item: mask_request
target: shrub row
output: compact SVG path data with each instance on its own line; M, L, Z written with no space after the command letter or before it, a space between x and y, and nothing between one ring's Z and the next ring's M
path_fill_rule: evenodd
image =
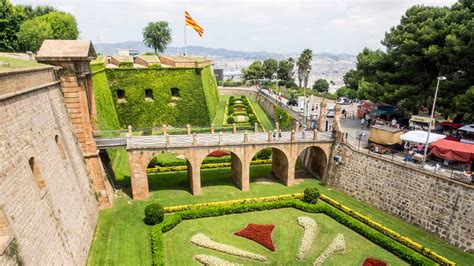
M168 160L161 159L158 157L154 157L151 161L149 165L151 167L159 166L164 167L168 167L186 165L186 160L175 159L173 160ZM212 157L208 156L203 160L202 164L206 164L221 163L231 162L231 157L229 154L228 156L216 157ZM257 159L269 159L271 158L272 150L271 148L266 148L261 150L254 156L254 160Z
M302 193L297 193L293 194L290 194L275 196L252 198L225 201L194 204L165 207L164 209L166 213L170 213L182 211L187 210L193 210L206 208L211 207L217 207L230 206L240 204L259 203L279 201L283 200L296 199L301 199L303 195Z
M363 215L353 210L326 196L321 195L320 199L326 202L332 206L349 215L375 229L388 237L395 240L425 256L440 264L445 265L456 265L455 263L431 250L412 240L402 235Z
M152 168L147 168L147 173L153 173L168 172L179 171L183 171L187 169L187 165L178 165L176 166L163 167L161 166L156 166ZM224 167L229 167L231 166L231 162L225 162L221 163L211 163L203 164L201 165L201 169L219 168ZM267 164L272 162L272 160L270 159L265 159L261 160L255 160L250 163L252 165Z
M386 249L413 265L435 265L434 261L443 265L456 265L455 263L425 248L413 241L385 227L325 196L321 194L321 199L330 205L314 204L310 204L297 200L303 198L303 193L296 193L296 194L228 201L176 206L164 208L166 212L178 212L168 218L161 224L154 227L151 234L152 244L153 261L155 265L163 265L163 253L162 232L166 232L172 229L183 220L224 215L237 213L241 213L291 207L307 212L314 213L324 213L345 226L362 235L373 242ZM394 238L394 234L404 239L404 241ZM414 248L418 246L422 248Z

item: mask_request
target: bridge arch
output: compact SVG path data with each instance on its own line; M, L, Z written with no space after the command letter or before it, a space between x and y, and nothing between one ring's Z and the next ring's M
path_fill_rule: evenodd
M304 146L297 150L295 167L301 167L308 172L313 176L315 176L320 179L323 179L326 173L327 168L328 164L328 155L326 151L320 147L313 145L308 146Z
M256 146L254 150L249 153L246 168L249 169L252 160L257 153L267 148L271 148L272 154L271 156L272 160L272 168L271 172L273 176L274 176L281 182L285 185L289 186L293 184L294 174L294 167L292 167L294 164L289 153L289 151L284 148L271 147L260 147Z
M245 179L243 177L243 163L242 156L238 151L230 149L221 149L217 148L213 150L211 149L203 153L204 157L200 158L200 170L205 169L206 164L215 164L215 163L228 165L230 162L230 173L231 177L235 184L239 189L243 189L247 187L244 183ZM223 180L221 176L220 179L211 178L201 171L201 173L206 175L201 177L201 186L207 186L213 184L222 184ZM229 166L222 166L227 168Z

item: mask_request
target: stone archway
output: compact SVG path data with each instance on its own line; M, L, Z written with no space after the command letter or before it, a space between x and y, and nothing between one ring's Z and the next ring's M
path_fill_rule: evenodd
M237 187L242 190L248 189L248 185L245 184L245 179L243 176L243 165L242 160L239 155L237 151L233 151L228 149L216 149L211 151L204 156L201 160L200 165L200 170L205 169L201 167L205 164L207 158L212 158L211 154L222 152L228 153L228 156L230 156L230 171L231 177ZM209 180L205 178L206 176L201 177L201 186L205 186L206 181L208 182Z
M283 149L272 147L268 147L272 149L272 172L275 177L283 184L290 187L293 183L294 175L294 167L290 167L294 164L290 158L287 151ZM250 167L250 163L253 157L260 151L266 148L257 148L252 151L249 155L247 160L248 164L246 168L249 169Z
M311 146L305 147L297 154L297 160L299 160L303 166L311 175L316 176L320 179L324 178L328 164L328 157L323 149L317 146ZM296 168L296 163L295 166Z

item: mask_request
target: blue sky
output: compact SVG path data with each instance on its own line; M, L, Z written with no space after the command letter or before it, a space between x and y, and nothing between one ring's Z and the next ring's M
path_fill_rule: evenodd
M317 0L310 1L256 0L211 0L207 1L197 0L192 1L144 0L11 0L16 4L48 4L71 13L76 16L82 39L89 39L95 42L117 42L133 40L142 40L142 30L149 21L163 20L168 21L172 29L173 46L184 46L184 9L206 30L202 39L191 29L187 29L188 45L200 45L208 47L247 51L264 51L284 53L296 53L307 47L316 52L350 53L355 54L365 47L374 48L382 48L380 42L385 32L398 23L407 8L415 4L433 5L440 6L453 4L455 0Z

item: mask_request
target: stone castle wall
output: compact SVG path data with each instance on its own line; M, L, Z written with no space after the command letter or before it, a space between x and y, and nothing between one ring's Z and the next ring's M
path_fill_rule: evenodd
M439 236L448 242L471 252L474 252L474 224L471 220L474 216L474 187L469 185L407 167L402 164L357 151L344 144L336 146L333 155L341 155L343 164L336 165L333 163L329 172L329 177L325 181L331 186L364 202L395 215L411 223L419 226Z
M42 87L17 89L14 96L0 96L0 253L0 265L16 264L20 261L27 265L85 265L92 239L98 214L98 205L74 131L66 107L59 83L51 83ZM29 80L45 81L44 72L40 71L41 76L35 76L34 72L29 73ZM7 250L2 250L2 241ZM50 69L49 78L53 75Z

